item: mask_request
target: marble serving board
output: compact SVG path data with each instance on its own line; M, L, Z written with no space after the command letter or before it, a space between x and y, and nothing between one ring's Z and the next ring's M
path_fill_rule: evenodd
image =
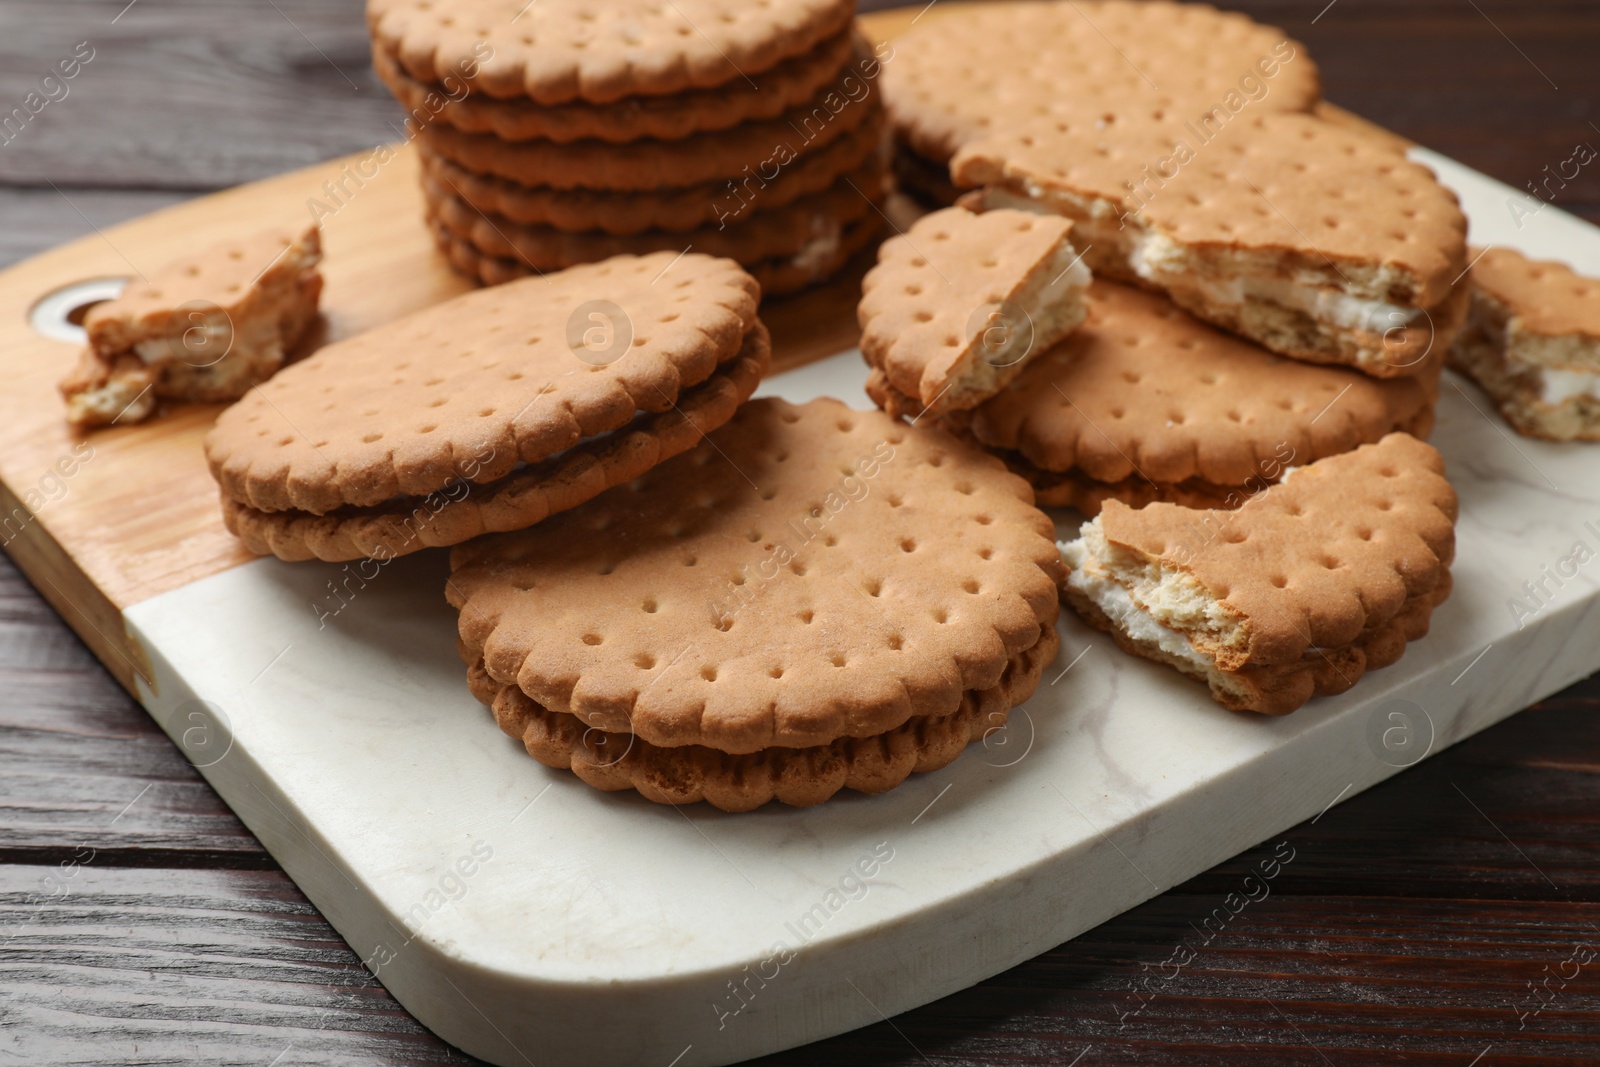
M1266 839L1600 668L1598 584L1600 552L1600 452L1514 438L1473 386L1447 379L1436 436L1462 500L1454 594L1399 665L1368 675L1353 691L1276 720L1224 712L1194 682L1119 653L1107 637L1064 618L1064 653L1008 727L946 768L877 798L848 795L810 811L773 806L745 815L655 806L634 795L606 795L531 761L468 694L454 648L455 617L443 600L444 553L402 559L351 580L342 566L251 561L129 607L123 618L150 661L155 687L138 683L144 704L397 998L441 1037L497 1065L635 1064L656 1067L730 1063L875 1022L1003 971ZM1419 152L1465 200L1476 241L1508 244L1600 274L1600 231L1443 159ZM762 391L799 401L826 394L866 407L860 356L852 351L769 380Z

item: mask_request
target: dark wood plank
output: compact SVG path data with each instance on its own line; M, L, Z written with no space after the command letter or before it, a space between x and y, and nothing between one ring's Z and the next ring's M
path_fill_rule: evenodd
M0 115L22 104L43 75L87 40L94 56L68 84L66 97L46 104L13 141L0 148L0 171L6 184L110 188L206 190L234 185L399 139L402 112L373 76L361 0L149 0L8 0L0 19L14 31L0 34Z
M392 999L281 872L108 869L102 855L86 850L52 867L0 865L0 1049L9 1063L111 1065L167 1063L421 1065L477 1063L430 1034Z

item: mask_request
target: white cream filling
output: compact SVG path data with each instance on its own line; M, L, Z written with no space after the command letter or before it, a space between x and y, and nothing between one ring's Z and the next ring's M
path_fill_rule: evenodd
M836 223L831 222L824 225L822 232L805 244L799 252L790 260L794 267L813 275L819 273L827 267L838 252L842 238L842 228Z
M1139 277L1166 288L1192 279L1211 301L1236 307L1253 300L1270 302L1306 314L1318 321L1343 329L1385 332L1413 324L1422 314L1421 310L1374 299L1358 297L1336 289L1274 277L1210 278L1186 266L1187 253L1182 245L1163 234L1144 229L1130 217L1117 234L1101 225L1117 218L1116 210L1108 200L1056 196L1033 181L1024 182L1026 195L994 187L985 192L985 203L991 207L1004 207L1048 213L1056 199L1070 200L1070 207L1086 212L1093 221L1084 231L1097 239L1094 243L1120 244L1125 250L1128 268Z
M1103 612L1114 626L1139 644L1155 648L1194 667L1197 671L1208 674L1215 669L1215 662L1196 650L1185 635L1162 624L1135 603L1128 589L1111 578L1106 572L1091 564L1093 557L1084 538L1059 545L1061 553L1071 570L1068 580L1070 586L1086 597Z
M1600 372L1576 371L1545 367L1527 366L1526 369L1536 375L1540 386L1540 400L1548 406L1558 406L1577 398L1600 399Z

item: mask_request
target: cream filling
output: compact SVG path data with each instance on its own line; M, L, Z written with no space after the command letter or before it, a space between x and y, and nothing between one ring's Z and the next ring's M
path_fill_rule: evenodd
M1049 191L1031 180L1024 182L1025 194L998 188L985 190L986 205L1049 213L1058 201L1071 210L1060 212L1078 219L1083 236L1095 238L1090 243L1118 247L1124 252L1129 269L1137 276L1165 288L1186 283L1196 284L1212 302L1238 307L1250 301L1265 301L1303 313L1317 321L1342 329L1385 332L1411 325L1423 314L1420 309L1357 296L1336 289L1275 277L1238 276L1213 279L1188 267L1185 247L1163 234L1146 229L1130 218L1122 223L1110 201L1075 197Z
M1106 546L1097 519L1084 524L1082 537L1075 541L1057 545L1070 570L1068 585L1092 602L1110 621L1114 627L1142 646L1156 649L1191 666L1205 677L1217 670L1215 661L1195 648L1184 633L1163 623L1152 614L1149 608L1137 601L1129 587L1118 581L1096 550L1096 546Z
M1539 384L1541 402L1549 406L1559 406L1577 398L1600 399L1600 372L1578 371L1528 365L1516 368L1534 375Z
M818 274L828 267L839 250L842 238L842 229L835 221L824 225L821 232L804 245L800 251L790 260L794 267L812 275Z

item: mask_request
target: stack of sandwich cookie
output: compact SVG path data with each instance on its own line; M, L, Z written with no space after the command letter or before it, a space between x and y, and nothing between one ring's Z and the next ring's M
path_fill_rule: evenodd
M1490 394L1514 428L1526 435L1560 441L1600 440L1600 280L1579 275L1564 263L1533 261L1513 250L1497 248L1476 255L1471 275L1472 313L1452 352L1451 364L1471 377Z
M1309 110L1320 98L1319 74L1303 47L1278 30L1204 4L1149 0L1007 0L927 10L910 31L895 40L893 60L885 64L884 87L896 141L895 169L901 186L939 203L950 203L957 194L949 180L948 161L964 144L1009 123L1045 117L1083 117L1099 121L1131 109L1158 109L1212 131L1247 113Z
M959 207L933 212L880 247L878 264L866 275L857 314L862 328L861 353L872 368L866 391L889 413L914 419L972 409L1012 381L1034 356L1045 351L1080 324L1086 315L1084 295L1091 278L1070 238L1072 226L1066 219L1004 209L977 214Z
M854 28L852 0L812 0L768 6L709 0L664 5L637 0L601 5L589 0L474 0L445 7L418 0L369 0L376 69L410 111L422 162L429 223L441 248L459 269L489 283L620 254L707 249L739 260L773 293L796 289L828 277L875 236L881 220L883 111L876 83L882 64Z
M1203 511L1160 502L1135 511L1114 500L1062 552L1071 570L1064 592L1068 603L1091 624L1109 632L1124 649L1207 683L1215 700L1232 709L1280 715L1293 711L1315 695L1345 692L1365 673L1399 661L1409 641L1426 635L1433 609L1448 597L1458 503L1437 450L1407 435L1395 433L1372 445L1310 464L1236 511Z
M1372 443L1397 430L1425 438L1433 429L1441 362L1431 359L1427 375L1382 380L1339 367L1315 365L1283 358L1195 319L1162 296L1112 282L1096 281L1088 292L1088 321L1065 341L1033 360L1007 388L975 409L946 421L995 454L1032 483L1041 505L1072 506L1094 516L1108 499L1139 507L1157 500L1204 508L1236 508L1277 482L1286 470Z
M226 526L252 551L291 560L389 559L428 547L454 545L484 533L521 529L586 501L694 446L749 398L771 361L767 332L756 316L760 288L735 262L695 254L618 258L456 298L322 349L255 390L221 415L206 441L207 459L221 489Z
M708 802L727 811L751 810L773 799L793 805L819 804L844 787L874 794L953 761L967 744L1003 726L1010 710L1028 698L1060 646L1054 627L1063 569L1048 517L1034 507L1028 487L992 459L946 435L823 399L800 407L770 399L751 402L699 447L565 515L522 532L482 538L454 550L448 596L460 612L460 645L474 691L534 757L604 790L634 789L658 803Z
M71 424L82 427L138 422L154 413L160 401L218 402L234 400L281 369L316 319L322 286L320 230L314 226L298 233L275 229L221 243L173 262L128 287L119 297L93 306L83 320L89 343L76 367L60 384Z
M1447 350L1467 313L1467 291L1454 284L1466 269L1465 218L1454 195L1391 141L1299 113L1242 116L1205 141L1178 115L1157 109L1096 118L1066 118L1014 124L961 147L951 169L959 185L984 188L984 204L1057 212L1075 220L1075 236L1096 274L1157 289L1196 315L1295 359L1349 366L1379 378L1419 375Z

